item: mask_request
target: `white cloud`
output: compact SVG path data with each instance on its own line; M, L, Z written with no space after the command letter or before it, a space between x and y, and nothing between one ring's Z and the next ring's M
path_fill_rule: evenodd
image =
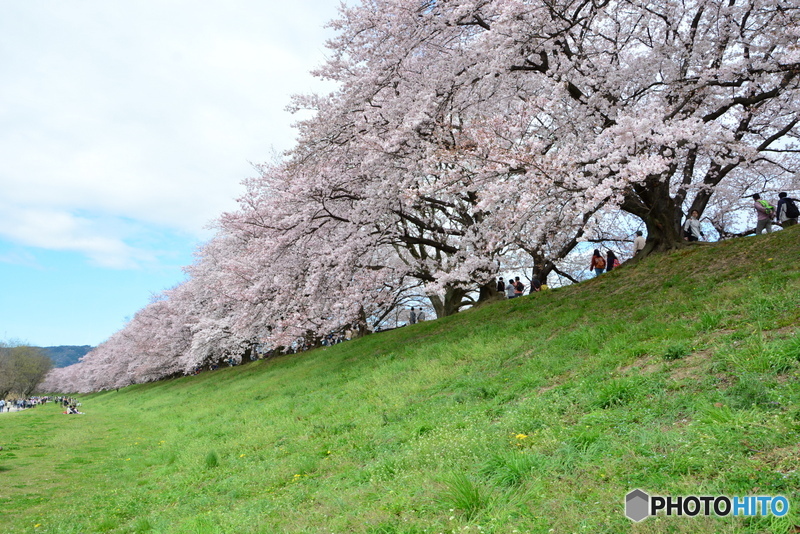
M156 256L151 252L130 246L125 241L125 237L133 237L137 231L133 225L113 220L98 220L62 211L37 208L18 208L0 205L0 236L10 241L31 246L50 250L79 252L87 256L95 265L112 268L135 268L143 263L156 261Z
M314 81L307 72L322 61L325 33L320 28L336 11L329 0L195 2L180 0L142 0L125 4L96 1L74 3L34 0L5 5L0 27L0 142L1 235L20 244L48 249L80 251L99 264L123 268L154 259L146 243L129 244L138 226L158 226L203 238L206 222L234 206L234 199L241 191L239 181L254 174L248 162L268 160L271 148L288 149L295 134L289 127L293 119L284 110L292 93L305 92Z

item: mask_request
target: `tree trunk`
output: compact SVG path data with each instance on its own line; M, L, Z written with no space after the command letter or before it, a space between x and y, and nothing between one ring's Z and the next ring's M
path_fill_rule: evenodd
M489 283L482 285L479 289L479 295L478 302L481 303L494 300L497 300L504 296L499 294L497 290L497 285L496 281L490 281Z
M360 306L359 312L359 316L356 322L353 326L353 339L359 338L364 336L368 333L367 320L366 314L364 308Z
M674 210L666 208L662 210L654 209L649 216L643 218L647 228L647 237L643 257L651 252L661 252L674 249L683 245L683 238L681 230L681 216L675 216Z
M466 289L450 287L448 286L445 290L445 296L444 300L438 295L431 295L429 298L438 318L440 318L452 315L458 312L462 305L463 298L467 293Z
M543 253L536 251L530 254L534 261L534 264L532 270L532 278L537 278L542 285L546 285L548 276L555 269L555 264L546 258Z
M646 244L641 256L641 258L653 252L661 252L674 249L683 245L683 239L681 228L682 210L669 193L669 180L660 181L656 178L646 180L645 184L633 186L632 190L626 196L620 208L638 217L646 224L647 230Z

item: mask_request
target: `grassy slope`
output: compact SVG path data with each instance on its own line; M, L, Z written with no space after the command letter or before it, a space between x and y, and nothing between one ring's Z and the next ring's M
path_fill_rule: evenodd
M656 494L784 494L798 508L800 438L799 227L775 234L686 249L607 274L580 285L487 306L463 314L307 353L83 398L86 416L65 417L53 406L0 417L0 532L72 533L99 532L367 532L371 533L508 532L795 532L800 516L794 508L786 518L747 519L651 518L635 525L622 516L624 495L636 486Z

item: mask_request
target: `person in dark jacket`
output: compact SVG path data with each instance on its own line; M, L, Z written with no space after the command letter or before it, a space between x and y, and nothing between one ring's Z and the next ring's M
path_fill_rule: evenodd
M780 192L778 196L779 198L776 209L776 221L784 228L798 224L798 217L796 216L797 206L795 203L800 202L797 199L789 198L787 192ZM793 218L792 215L796 215Z
M506 287L503 277L499 277L497 283L497 292L500 294L504 294Z
M613 268L619 265L619 263L615 254L612 250L609 250L607 254L606 267L606 272L610 272Z
M534 277L531 281L531 287L530 292L532 293L541 291L541 287L542 285L538 278Z

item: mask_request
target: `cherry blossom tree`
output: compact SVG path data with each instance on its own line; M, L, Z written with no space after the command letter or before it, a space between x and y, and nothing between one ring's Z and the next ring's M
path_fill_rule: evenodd
M591 235L594 211L618 207L642 219L649 231L648 250L669 248L681 242L679 228L683 212L694 208L703 213L716 192L728 182L744 183L754 174L767 176L766 185L785 184L796 168L798 38L798 7L788 2L702 0L678 3L670 0L529 2L472 0L444 2L381 1L368 1L346 10L335 24L341 35L331 43L334 57L319 73L342 83L342 91L326 102L314 101L318 110L333 106L310 121L313 127L327 126L329 134L300 138L310 151L325 152L326 143L357 149L361 163L378 163L375 173L392 174L391 158L375 155L403 156L401 168L418 177L445 176L436 168L450 171L445 180L436 180L437 192L447 180L466 194L472 189L483 213L503 209L478 193L493 191L496 200L517 190L520 204L545 192L558 204L576 203L577 213L570 218ZM555 224L547 214L538 213L544 225Z
M249 181L247 194L241 199L239 211L225 215L220 219L218 235L201 251L199 261L189 270L193 277L206 280L202 286L214 288L214 306L227 307L235 318L234 328L264 343L286 347L301 338L314 345L323 334L350 328L364 332L369 320L375 321L386 316L411 289L404 265L369 238L371 226L330 216L328 211L335 200L321 202L313 197L320 191L294 175L284 174L280 168L264 168L260 178Z
M330 58L315 74L338 83L332 94L296 96L291 109L312 109L314 115L298 124L298 143L281 161L260 167L235 210L218 218L216 236L200 250L184 284L164 294L79 364L88 370L80 387L95 388L144 381L181 372L225 358L241 359L257 343L284 350L293 345L314 346L324 334L350 329L362 331L390 316L406 300L424 295L440 317L494 296L493 279L498 273L524 268L544 280L551 271L577 281L566 266L585 240L621 249L639 226L648 229L647 253L680 246L683 214L696 209L721 238L746 233L752 194L797 189L800 50L800 6L788 0L367 0L341 8L341 16L331 23L338 35L329 42Z

